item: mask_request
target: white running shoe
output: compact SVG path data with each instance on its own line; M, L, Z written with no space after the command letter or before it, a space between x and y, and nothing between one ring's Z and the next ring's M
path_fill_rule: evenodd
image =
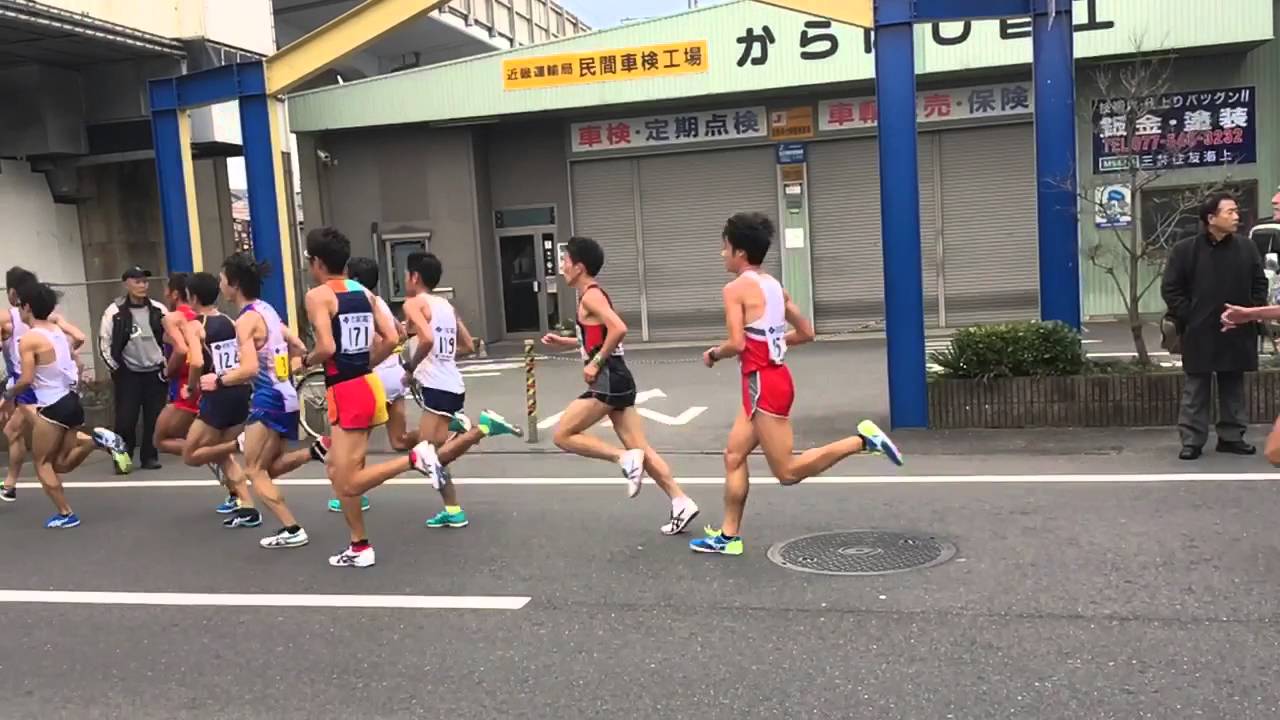
M673 504L669 521L659 529L661 533L669 536L679 534L685 531L690 523L699 515L700 510L697 503L687 497L685 502L679 505Z
M246 437L246 431L241 431L243 432L239 433L236 439L238 451L243 455L245 453Z
M260 540L260 547L267 549L280 549L301 547L309 543L309 538L304 528L299 527L297 532L290 532L283 528L279 529L275 534L265 537Z
M375 564L376 559L373 547L369 546L360 551L355 551L349 546L339 554L329 558L329 564L334 567L356 567L358 568L369 567Z
M626 451L619 462L623 475L627 482L627 498L634 498L639 494L644 470L644 451L640 449L632 449Z
M446 482L440 467L436 449L429 441L421 441L410 452L409 458L413 468L431 481L433 487L439 491Z

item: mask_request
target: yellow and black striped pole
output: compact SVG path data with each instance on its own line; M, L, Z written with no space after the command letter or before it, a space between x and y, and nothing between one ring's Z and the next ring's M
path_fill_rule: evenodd
M534 340L524 340L526 384L526 413L527 417L526 434L529 443L537 443L538 437L537 390L534 347Z

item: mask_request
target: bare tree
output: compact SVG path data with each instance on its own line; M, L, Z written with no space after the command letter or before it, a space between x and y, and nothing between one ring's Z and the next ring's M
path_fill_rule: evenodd
M1080 189L1077 195L1093 216L1107 218L1111 226L1100 230L1099 240L1085 251L1090 263L1102 270L1111 280L1123 302L1138 362L1149 365L1150 357L1144 336L1146 322L1141 313L1141 302L1161 278L1169 249L1195 225L1198 205L1206 195L1228 186L1230 174L1218 181L1162 193L1157 202L1144 203L1147 194L1156 190L1153 186L1174 168L1144 165L1141 158L1159 149L1163 134L1144 127L1152 114L1167 109L1165 103L1172 84L1173 57L1138 54L1136 58L1123 64L1104 65L1093 72L1099 98L1089 112L1093 132L1109 139L1109 156L1121 158L1122 171L1112 175L1118 181L1093 183ZM1122 183L1129 187L1129 203L1100 195L1098 188ZM1144 217L1143 206L1150 208L1149 217ZM1143 282L1143 269L1152 276ZM1128 216L1128 223L1118 222Z

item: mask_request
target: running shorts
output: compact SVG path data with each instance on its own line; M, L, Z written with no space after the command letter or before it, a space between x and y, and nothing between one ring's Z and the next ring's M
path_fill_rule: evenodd
M46 420L65 429L75 429L83 426L85 422L85 414L78 393L71 391L52 404L38 408L38 413Z
M459 412L464 408L465 395L427 387L422 387L420 391L420 400L424 410L440 416L450 417Z
M395 402L406 396L408 391L404 384L405 370L401 364L397 363L383 368L374 369L382 383L388 405Z
M252 390L249 385L236 385L202 395L199 402L199 411L198 418L207 425L219 430L226 430L244 424L248 416L250 399Z
M14 398L14 402L18 405L37 405L37 400L33 386L29 386L24 392ZM16 382L17 378L11 375L5 389L12 387Z
M168 402L176 408L194 414L198 414L200 407L200 393L197 389L194 394L190 390L187 383L177 378L169 380Z
M385 424L388 420L388 414L386 394L382 382L376 373L371 372L366 375L340 382L327 388L328 419L331 426L339 427L345 430L366 430Z
M596 378L589 386L588 390L580 396L580 399L593 399L603 403L613 409L619 410L629 408L635 405L637 391L634 379L624 361L621 357L614 356L607 359Z
M250 409L245 425L260 423L286 440L294 441L298 440L298 432L300 417L300 411L285 412L257 409Z
M759 412L782 418L789 418L795 396L793 379L786 365L772 365L742 375L742 391L743 409L749 419Z

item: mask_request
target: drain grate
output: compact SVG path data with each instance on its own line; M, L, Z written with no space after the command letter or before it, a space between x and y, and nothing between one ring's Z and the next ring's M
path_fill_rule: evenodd
M809 535L774 544L768 551L769 559L785 568L798 571L832 575L880 575L932 567L945 562L955 555L956 547L951 543L926 534L887 530L861 529Z

